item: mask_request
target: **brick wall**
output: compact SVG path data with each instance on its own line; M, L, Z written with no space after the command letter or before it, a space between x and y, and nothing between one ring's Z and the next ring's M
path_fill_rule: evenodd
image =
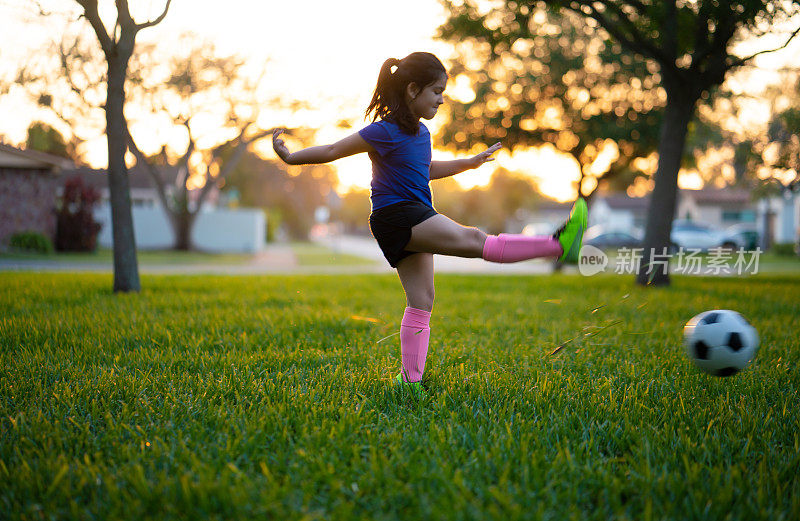
M58 176L46 170L0 168L0 245L7 246L9 238L15 233L23 231L36 231L44 234L53 240L55 235L56 221L55 213L56 191L60 180Z

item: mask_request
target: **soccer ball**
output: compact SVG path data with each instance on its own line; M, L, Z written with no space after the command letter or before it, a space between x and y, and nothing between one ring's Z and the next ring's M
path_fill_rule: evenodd
M684 326L684 343L687 354L696 366L707 373L718 376L730 376L745 368L753 358L758 348L758 334L745 318L737 312L729 310L711 310L696 315Z

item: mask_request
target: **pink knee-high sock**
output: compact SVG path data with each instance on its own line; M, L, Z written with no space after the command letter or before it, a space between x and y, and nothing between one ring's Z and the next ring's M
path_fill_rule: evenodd
M515 234L500 234L496 236L489 234L485 243L482 256L484 260L501 263L511 263L541 257L549 257L562 255L563 250L559 242L551 236L530 236Z
M430 334L429 326L431 313L411 307L406 307L400 329L401 356L403 369L402 376L404 381L411 382L421 381L428 349Z

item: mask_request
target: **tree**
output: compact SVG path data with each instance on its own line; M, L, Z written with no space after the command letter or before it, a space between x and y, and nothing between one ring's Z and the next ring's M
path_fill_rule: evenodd
M228 177L224 190L236 190L243 205L266 208L280 215L281 223L292 238L306 240L314 222L314 211L317 207L325 205L330 206L330 199L336 183L336 177L332 168L328 164L285 167L284 163L263 159L249 150L244 153L241 161Z
M578 14L602 31L605 37L640 57L652 61L657 68L666 99L658 146L658 166L649 208L644 241L645 255L636 278L637 284L669 285L668 263L663 263L660 269L654 269L654 255L667 251L677 198L677 179L684 153L688 126L694 117L698 100L723 83L727 73L748 63L756 56L783 48L800 32L800 26L792 30L781 46L741 56L729 52L733 43L746 37L765 35L775 24L787 22L800 11L800 1L744 1L730 2L674 0L649 2L640 0L547 0L548 5Z
M332 220L341 222L347 232L351 233L368 232L368 220L371 210L370 194L368 190L360 189L352 189L341 196L341 203L337 209L332 213Z
M163 207L169 215L175 238L175 248L179 250L191 250L191 230L203 203L214 187L221 187L242 158L244 153L252 143L270 134L272 130L262 130L257 127L260 103L257 97L258 81L250 80L242 71L244 61L234 56L221 57L211 43L194 44L193 35L184 35L178 46L189 50L186 54L171 56L163 68L163 58L158 57L153 46L136 57L137 62L152 63L152 67L138 67L142 71L154 71L156 63L161 63L164 75L141 75L132 79L139 103L150 108L151 115L165 119L185 132L187 144L180 150L164 144L156 155L148 156L140 150L133 132L128 133L128 145L138 162L146 167L155 185ZM203 119L207 128L209 120L216 121L215 132L232 136L211 147L199 147L196 121ZM159 166L174 166L180 173L175 186L169 187L161 175Z
M657 83L655 72L646 61L622 49L618 44L610 45L578 16L510 2L493 4L493 9L484 9L475 1L458 2L446 1L451 16L439 29L439 37L455 44L458 57L449 69L457 84L467 78L475 95L453 100L447 105L449 117L442 133L442 139L458 148L468 149L481 143L501 139L507 148L549 145L573 157L580 167L578 193L589 199L601 182L617 179L628 184L645 173L635 167L634 159L652 154L657 144L657 130L664 99L654 87Z
M746 187L754 191L757 197L765 192L780 191L780 186L790 186L800 171L800 119L800 75L797 70L782 68L773 70L777 79L769 84L763 85L761 91L745 93L720 88L713 103L698 107L698 121L692 123L693 130L689 140L701 140L713 146L711 157L697 155L695 163L704 182ZM763 75L763 70L742 71L742 76L736 83L754 81L747 73ZM755 125L750 119L753 113L768 113L768 120ZM713 120L715 127L698 130L704 120Z
M78 156L76 148L76 144L74 140L68 140L57 130L46 123L38 121L31 124L27 130L26 148L32 150L43 152L72 160L74 162L78 162Z
M518 58L507 61L512 71L528 81L530 72L548 74L553 65L556 72L548 77L550 83L531 87L535 100L541 91L561 96L567 100L586 98L580 89L588 92L590 100L603 105L603 96L610 96L613 114L621 118L614 124L592 125L593 114L585 112L582 107L562 103L550 112L555 116L567 114L565 125L575 137L560 132L549 139L543 131L537 139L553 142L570 139L578 149L582 134L589 140L593 134L601 136L616 126L622 129L621 141L637 141L633 133L638 118L625 123L631 102L635 104L641 87L663 93L660 104L653 104L653 108L663 107L658 124L658 163L648 216L644 246L647 253L636 279L639 284L669 284L668 266L653 270L653 253L667 251L677 195L677 177L684 155L688 130L700 100L711 97L728 72L748 63L756 56L785 47L800 30L795 28L780 47L742 56L732 54L729 49L733 43L746 37L767 34L775 24L790 20L800 9L800 2L768 1L723 2L678 0L660 1L628 0L549 0L541 2L493 2L494 10L479 10L469 1L442 31L443 37L471 34L481 42L490 65L509 51L526 53L533 49L535 58L549 57L547 64L527 72ZM632 101L616 95L613 82L596 91L597 79L590 76L591 68L570 47L586 51L597 36L603 41L600 47L620 56L618 62L611 56L599 56L600 62L611 64L612 79L619 86L624 86L622 73L629 75L630 86L622 91L634 94ZM541 125L536 121L525 126L522 119L516 121L506 115L501 122L503 128L498 137L505 137L513 129L530 132ZM567 15L580 16L591 32L574 31L576 24L564 25ZM555 9L561 17L550 14L536 20L537 6ZM532 23L544 23L549 38L530 29ZM514 83L518 97L524 94L526 85ZM566 56L559 56L553 42L557 42ZM582 109L577 117L569 117L577 108ZM477 91L476 99L489 93ZM526 41L527 30L534 42ZM649 119L650 130L657 128ZM534 105L534 114L540 109Z
M175 43L181 54L168 55L157 45L141 45L130 58L131 70L127 82L127 94L130 101L126 128L127 148L150 176L173 230L176 250L191 250L191 230L203 203L215 187L220 187L250 145L272 131L258 129L259 107L266 101L258 98L258 90L263 73L254 79L247 74L244 60L235 56L220 56L213 44L198 40L197 36L188 33L180 36ZM53 63L31 63L19 74L30 96L55 114L76 133L80 127L95 128L103 100L99 93L105 90L106 79L96 53L79 37L61 42L56 48L58 76L52 75ZM167 182L162 175L164 166L180 172L176 183ZM265 100L275 105L278 100Z
M99 13L97 0L75 0L83 9L83 15L90 24L96 35L107 64L107 87L104 108L106 116L106 134L108 145L108 174L112 219L114 277L113 288L115 292L140 291L140 284L132 217L130 194L125 161L128 139L128 130L124 112L126 80L129 60L134 50L136 35L143 29L157 25L165 18L172 0L167 0L162 13L154 19L143 23L136 23L130 13L127 0L115 0L117 12L115 25L109 33Z
M534 210L541 198L533 182L527 177L515 172L511 172L499 167L492 175L489 185L485 187L477 187L464 191L452 177L436 181L432 186L438 209L459 222L483 228L489 233L495 234L507 231L511 222L517 219L519 210Z
M800 148L800 79L796 78L794 82L788 82L784 85L790 86L790 90L784 97L786 106L779 108L773 102L772 115L768 125L768 129L761 142L761 155L765 168L760 178L777 180L785 189L795 190L800 189Z

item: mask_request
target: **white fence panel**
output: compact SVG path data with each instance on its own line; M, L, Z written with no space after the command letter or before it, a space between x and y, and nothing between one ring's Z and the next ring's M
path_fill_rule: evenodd
M266 232L266 219L263 211L258 209L215 209L199 213L193 230L192 239L196 248L207 251L255 253L262 250L265 242Z
M201 211L197 216L192 233L192 238L195 248L204 251L254 253L262 250L265 242L266 220L264 213L258 209L213 209ZM169 249L174 245L174 235L167 215L159 206L153 207L133 207L134 232L137 248L142 250ZM110 205L99 205L94 212L95 220L101 223L102 227L97 240L100 248L111 248L113 244Z

